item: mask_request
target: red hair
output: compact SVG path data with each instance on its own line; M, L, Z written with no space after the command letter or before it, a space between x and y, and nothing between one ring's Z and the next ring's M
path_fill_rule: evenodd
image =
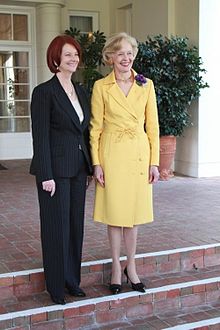
M62 49L65 44L69 44L76 48L77 51L79 55L80 60L81 58L81 48L79 44L72 36L66 35L59 35L52 40L48 47L47 52L47 64L51 72L54 73L59 72L58 68L60 64Z

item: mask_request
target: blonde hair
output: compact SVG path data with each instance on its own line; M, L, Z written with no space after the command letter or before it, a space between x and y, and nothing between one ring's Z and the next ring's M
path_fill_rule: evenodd
M136 39L133 37L124 32L120 32L109 37L106 42L102 52L103 59L106 64L111 65L111 56L114 52L119 50L121 47L121 42L124 40L128 42L132 46L133 52L134 57L136 57L138 50L138 45Z

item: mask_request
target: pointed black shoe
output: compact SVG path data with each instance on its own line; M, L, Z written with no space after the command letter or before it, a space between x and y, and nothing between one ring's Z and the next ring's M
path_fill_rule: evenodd
M113 293L111 294L117 294L121 292L121 288L122 288L120 284L110 284L109 286L109 290Z
M127 268L127 266L124 270L124 273L127 278L127 284L129 280L131 284L133 290L136 291L144 293L146 289L143 283L141 282L135 283L131 282L131 281L128 275Z
M72 286L66 283L66 288L69 294L76 297L85 297L86 295L85 293L80 287Z
M66 303L65 299L63 298L59 298L54 296L50 294L51 300L56 304L65 305Z

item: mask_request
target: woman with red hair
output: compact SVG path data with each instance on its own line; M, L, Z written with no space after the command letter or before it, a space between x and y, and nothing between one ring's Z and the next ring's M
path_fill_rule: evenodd
M34 88L31 103L31 110L33 145L33 157L30 169L30 173L36 176L40 212L41 232L44 271L47 289L50 294L52 301L58 304L65 304L65 289L73 296L81 297L85 296L85 292L80 288L80 275L84 220L85 193L89 175L91 171L90 155L89 154L88 125L90 117L90 106L86 91L80 84L73 83L71 79L79 64L81 53L80 46L71 36L61 35L54 38L47 49L47 63L50 70L54 75L51 79Z

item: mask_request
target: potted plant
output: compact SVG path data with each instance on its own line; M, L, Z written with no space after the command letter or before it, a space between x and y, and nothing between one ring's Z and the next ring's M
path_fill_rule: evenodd
M82 79L84 84L87 88L90 94L92 89L94 82L98 79L102 78L103 76L100 72L99 67L102 63L102 50L105 44L106 38L103 32L98 31L91 33L86 34L81 32L75 28L70 27L70 29L65 31L65 33L72 36L78 41L81 46L82 52Z
M139 51L135 60L134 67L136 71L153 80L157 97L158 111L160 130L160 141L161 145L160 150L160 173L161 179L168 179L172 174L171 166L173 162L176 145L176 137L183 135L184 129L192 124L189 111L189 107L193 101L199 97L201 88L209 87L203 80L202 75L206 70L202 67L202 61L198 54L198 50L196 46L189 47L187 37L172 36L171 38L165 37L161 35L156 36L147 38L146 42L139 43ZM171 145L171 150L168 149Z

